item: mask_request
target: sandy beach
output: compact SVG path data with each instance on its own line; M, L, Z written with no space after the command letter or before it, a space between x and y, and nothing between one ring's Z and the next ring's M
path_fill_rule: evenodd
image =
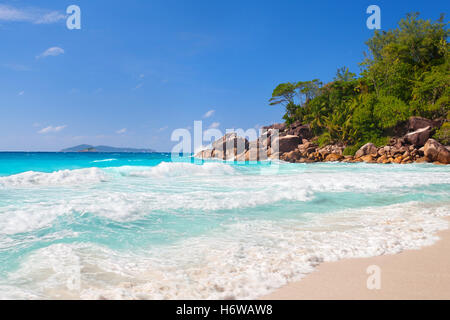
M346 300L361 299L365 300L378 299L450 299L450 230L447 229L438 233L440 239L434 245L425 247L419 250L406 251L396 255L390 255L358 259L351 259L321 264L317 270L300 281L288 285L266 296L261 299L286 299L290 300L299 299L323 299L327 300L331 299ZM381 289L367 290L367 280L370 275L366 273L367 268L372 265L380 266L381 274Z

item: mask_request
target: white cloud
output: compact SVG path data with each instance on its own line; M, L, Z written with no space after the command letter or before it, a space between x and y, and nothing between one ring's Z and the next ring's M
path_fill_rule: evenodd
M123 134L127 132L127 129L125 128L123 128L115 132L118 134Z
M168 129L168 126L165 126L160 128L159 127L158 132L160 132L164 131Z
M59 47L52 47L50 48L49 48L35 58L38 58L36 59L43 58L50 56L57 56L65 53L64 49L63 49Z
M140 89L143 85L143 83L140 83L135 87L132 89L136 90Z
M44 14L37 19L34 23L39 24L48 24L55 23L66 18L66 16L57 11L53 11Z
M208 118L212 116L215 112L215 110L210 110L204 114L203 117L204 118Z
M23 90L19 92L18 95L20 96L24 95L25 91L23 91Z
M219 127L220 125L220 123L218 122L213 122L209 127L209 129L214 129Z
M15 22L26 22L36 24L49 24L58 22L65 19L66 15L59 11L52 11L38 8L34 7L22 8L17 8L12 6L0 4L0 21Z
M49 126L44 128L37 132L40 134L55 133L56 133L61 131L67 127L66 125L62 125L58 126Z

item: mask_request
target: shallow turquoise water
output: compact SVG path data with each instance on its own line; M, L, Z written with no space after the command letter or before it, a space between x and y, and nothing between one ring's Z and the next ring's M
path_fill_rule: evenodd
M327 163L314 164L205 162L191 158L171 159L170 154L22 153L0 153L0 298L197 298L254 297L268 292L311 271L317 261L392 253L433 243L436 231L448 226L442 217L450 214L450 167L427 164L394 165Z

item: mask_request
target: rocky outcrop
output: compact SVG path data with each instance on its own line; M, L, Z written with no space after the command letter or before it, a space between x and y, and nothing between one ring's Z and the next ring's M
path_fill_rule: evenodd
M432 128L431 126L426 126L428 127L425 127L409 133L405 135L404 140L405 142L415 146L418 147L422 147L429 138L431 134Z
M435 140L434 139L430 139L425 143L424 148L424 154L427 160L431 162L435 162L436 161L443 164L450 164L450 151L444 146Z
M212 143L213 150L218 150L223 152L224 154L229 155L233 154L236 155L240 154L248 150L249 146L249 143L247 139L240 137L235 133L229 133Z
M299 150L294 150L283 154L280 159L284 161L291 162L296 162L302 158L302 156Z
M341 145L328 145L326 146L321 148L316 151L321 155L321 158L326 159L327 156L331 154L338 155L343 155L343 151L345 148L345 146Z
M228 134L214 142L209 150L200 151L195 157L206 159L213 158L226 160L247 161L259 161L271 159L279 159L290 162L303 163L329 161L378 163L383 164L405 164L415 162L432 162L438 164L450 164L450 147L445 147L430 137L441 121L413 117L402 124L403 130L401 136L392 137L389 144L378 148L372 143L365 144L353 156L344 154L345 144L332 144L320 147L316 143L318 137L314 137L308 125L304 125L299 122L295 122L288 127L284 124L274 124L263 128L261 136L255 141L250 142L234 133Z
M420 117L411 117L408 121L408 131L412 132L421 129L428 127L432 129L439 127L443 124L441 120L432 120Z
M245 157L246 161L260 161L267 160L268 158L268 145L267 140L270 139L270 135L269 137L263 140L259 139L258 140L249 142L249 148L247 152L246 150Z
M310 139L314 136L311 130L309 125L303 125L301 122L297 121L290 125L288 130L287 131L287 135L294 135L299 137L302 139Z
M345 158L340 154L330 153L332 154L328 154L325 158L324 161L328 162L332 162L339 161Z
M373 157L373 154L366 154L368 155L364 155L360 157L360 160L364 161L362 162L371 163L377 163L377 161L374 155Z
M360 158L364 156L369 155L376 156L378 152L378 151L377 147L372 143L368 143L364 145L355 153L355 158Z
M240 156L245 154L249 149L249 143L247 139L240 137L238 137L236 133L230 133L217 140L212 143L212 148L200 151L194 156L203 159L208 159L213 158L225 160L232 160L236 159Z
M301 140L299 136L293 135L289 135L285 136L275 137L271 143L271 153L275 153L278 152L282 154L283 153L289 152L295 150L301 142Z
M263 131L267 131L271 129L274 129L280 131L278 132L283 132L285 131L287 127L285 123L278 123L268 126L261 127Z

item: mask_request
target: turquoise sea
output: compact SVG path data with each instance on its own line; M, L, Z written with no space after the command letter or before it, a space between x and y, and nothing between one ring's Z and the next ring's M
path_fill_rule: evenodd
M437 240L436 231L449 227L444 217L450 215L450 167L427 164L394 165L329 163L297 164L274 162L245 163L195 160L191 157L171 159L171 154L29 153L0 153L0 298L27 299L208 299L255 298L268 293L289 282L301 279L323 261L388 254L432 244Z

